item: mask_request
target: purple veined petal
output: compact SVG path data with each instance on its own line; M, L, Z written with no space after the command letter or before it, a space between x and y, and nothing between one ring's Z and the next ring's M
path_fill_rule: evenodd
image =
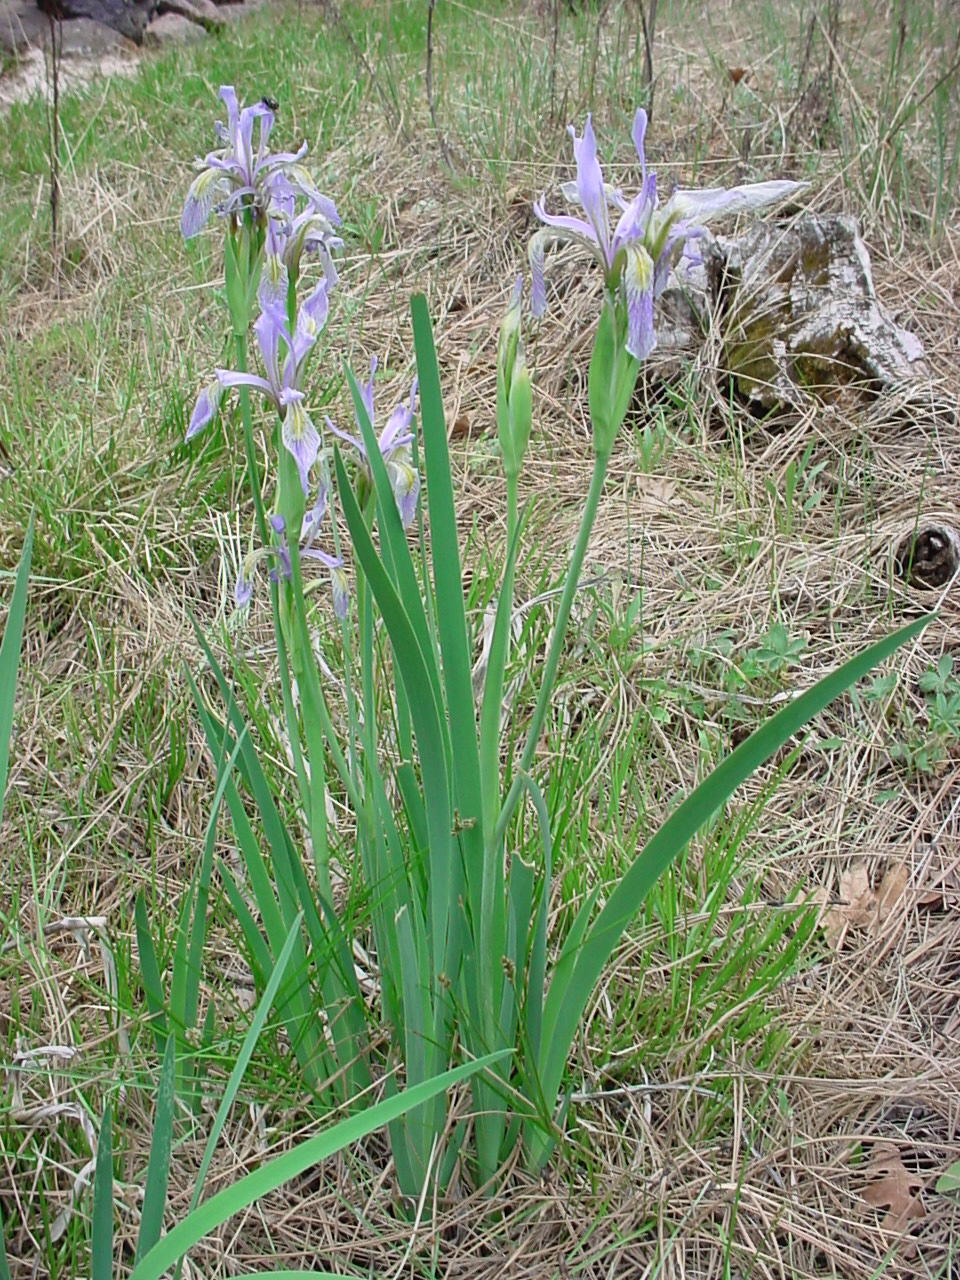
M541 233L537 233L532 238L528 247L528 257L531 269L531 314L536 319L541 318L546 309L546 296L544 276L544 250L545 236Z
M286 304L288 291L289 279L287 268L280 254L268 252L264 258L257 294L257 299L262 311L278 310L282 311Z
M626 207L622 213L613 234L612 250L614 255L633 240L644 238L652 215L657 206L656 175L651 172L645 179L640 191Z
M332 421L328 415L325 415L325 423L327 427L333 434L356 450L364 461L366 461L366 452L364 444L361 440L338 428Z
M757 209L795 195L804 189L810 184L786 180L774 180L726 189L718 188L703 190L678 189L673 192L662 213L663 217L674 216L693 222L702 222L713 218Z
M328 289L332 288L338 283L339 277L332 259L330 250L334 243L336 238L328 240L321 238L312 238L308 236L304 241L304 252L318 252ZM343 241L339 239L338 244L342 248Z
M322 279L307 298L302 303L298 312L293 346L295 362L299 365L306 354L311 350L326 322L328 314L327 283L326 279Z
M252 580L247 579L242 570L236 581L234 591L234 596L236 607L241 610L246 608L250 604L253 594L253 585Z
M314 547L301 548L301 556L305 558L314 560L319 562L329 569L335 569L341 567L343 562L341 557L332 556L320 548Z
M374 418L373 386L375 373L378 365L378 357L373 355L370 362L370 377L366 384L361 384L359 388L361 401L366 410L369 423L372 429ZM355 408L355 416L359 428L360 424Z
M257 375L228 370L218 369L215 375L222 388L247 386L263 392L276 404L278 403L277 393L267 380Z
M653 301L654 265L647 250L641 245L634 245L627 249L627 258L623 277L627 303L628 331L626 346L628 353L638 360L645 361L656 345L656 338L653 322Z
M190 239L200 232L208 220L217 197L224 192L225 186L222 174L215 168L207 167L198 174L189 188L180 222L180 230L184 239Z
M234 87L230 85L221 85L218 96L226 107L228 115L228 123L227 127L234 146L236 146L236 139L239 115L238 103Z
M605 252L608 247L601 245L592 224L584 219L570 215L551 215L546 212L542 202L535 201L533 205L534 214L546 226L571 233L584 241L590 246L595 248L602 260L606 262Z
M418 392L418 388L419 382L418 377L415 376L412 381L409 405L410 409L411 419L415 411L415 403Z
M298 163L307 155L307 145L305 141L296 152L272 152L259 159L256 166L256 171L260 173L278 169L282 170Z
M320 442L318 433L303 404L303 392L287 388L281 393L281 402L285 409L281 430L282 442L296 462L304 495L309 493L309 472L317 458Z
M287 340L284 311L280 306L262 310L253 327L256 335L268 381L275 399L279 400L281 390L285 383L280 371L279 346L281 338Z
M316 536L327 509L328 501L328 484L324 478L319 484L316 499L312 507L305 512L301 526L300 539L303 553L307 550Z
M420 489L420 479L417 471L406 456L399 457L395 454L390 460L387 466L388 474L403 528L408 528L415 518Z
M185 439L189 440L205 428L216 416L223 393L223 386L217 377L201 391L191 415L186 433Z
M334 200L319 191L312 176L303 164L294 163L287 166L286 171L287 178L309 202L316 211L328 219L333 226L338 227L342 224Z
M339 566L331 568L331 586L334 611L337 618L342 620L347 616L349 605L349 586L345 571Z
M285 531L285 519L283 515L279 513L272 513L269 518L269 522L274 533L279 535L283 535Z
M641 168L641 187L645 186L647 179L647 169L644 150L644 142L648 119L646 111L641 107L636 110L632 128L632 137L638 156Z
M240 109L236 148L237 159L243 170L246 182L251 186L255 186L256 170L256 162L253 147L253 124L265 114L269 114L269 110L260 103Z
M593 131L590 113L588 113L582 137L578 139L573 125L567 129L574 142L574 154L577 168L576 183L579 200L593 229L593 236L601 250L609 268L612 263L610 255L610 230L606 189L598 159L596 141Z
M409 430L412 418L412 408L404 404L398 404L391 413L385 426L378 439L381 455L385 457L393 451L409 445L412 440L412 434Z

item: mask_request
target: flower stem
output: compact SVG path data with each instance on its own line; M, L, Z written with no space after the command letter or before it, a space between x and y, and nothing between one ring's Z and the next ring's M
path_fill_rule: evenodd
M280 621L278 588L276 583L270 583L270 592L283 705L289 743L308 825L311 821L310 806L310 788L303 760L298 720L293 700L289 671L289 659ZM269 541L254 440L249 388L241 384L239 391L244 442L248 476L253 497L258 537L262 546L269 546ZM237 372L247 372L247 352L246 333L236 332L235 337Z
M529 771L549 705L573 601L577 590L583 562L601 498L610 454L595 454L594 468L577 538L571 557L543 674L540 690L519 763L497 820L492 842L494 847L499 846L518 799L524 775Z
M512 546L517 524L518 512L518 475L514 472L506 472L507 505L507 528L506 545L508 552Z

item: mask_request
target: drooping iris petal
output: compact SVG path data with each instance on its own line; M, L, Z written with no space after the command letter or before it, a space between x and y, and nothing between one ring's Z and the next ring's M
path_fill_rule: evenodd
M323 278L301 305L297 317L293 348L296 362L299 363L314 345L327 320L329 307L327 295L327 281Z
M191 239L202 230L208 220L216 200L226 190L222 175L216 168L205 168L198 175L189 188L180 222L180 231L184 239Z
M257 299L262 311L283 309L286 303L289 281L288 270L280 254L268 251L265 255L257 292Z
M544 238L543 233L536 233L531 240L528 249L528 256L531 269L531 314L536 319L541 318L546 309L546 297L544 275Z
M215 379L201 390L190 418L185 438L189 440L205 428L215 417L219 407L223 392L223 386L219 379Z
M417 470L412 466L408 451L404 450L393 455L387 463L387 471L403 528L408 528L415 518L420 489L420 480Z
M246 608L250 604L253 593L253 585L252 581L245 577L242 570L240 574L237 578L235 585L234 594L235 601L237 608L242 609Z
M728 189L718 188L702 190L678 189L673 192L663 211L663 217L675 216L687 220L703 223L714 218L754 210L794 195L806 187L806 183L784 180L775 180L740 186Z
M304 494L309 493L309 472L317 458L320 442L318 433L303 404L303 392L287 389L281 394L281 401L286 411L283 417L281 432L282 442L294 459L297 466Z
M349 586L346 574L342 568L338 566L331 569L331 584L334 612L338 619L344 619L347 615L349 604Z
M637 360L645 361L656 345L656 339L653 322L653 301L654 263L646 249L641 245L633 245L627 251L627 258L623 276L627 302L628 331L626 349Z
M358 438L342 430L336 426L327 414L324 418L327 427L337 437L357 450L363 460L366 460L366 451L363 442Z

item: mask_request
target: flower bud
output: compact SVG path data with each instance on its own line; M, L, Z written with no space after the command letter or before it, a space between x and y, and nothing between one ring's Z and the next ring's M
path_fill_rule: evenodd
M505 472L515 478L519 473L529 441L532 417L532 395L529 374L525 359L521 331L521 307L522 281L519 276L513 289L509 306L501 326L498 346L497 417L498 435Z

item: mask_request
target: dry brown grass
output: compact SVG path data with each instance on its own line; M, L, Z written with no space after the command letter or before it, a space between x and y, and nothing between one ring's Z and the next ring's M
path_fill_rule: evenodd
M587 1050L578 1061L585 1096L575 1103L572 1137L547 1180L532 1181L513 1168L492 1201L461 1191L449 1205L421 1205L413 1227L397 1215L385 1150L376 1142L268 1197L194 1251L189 1274L227 1276L265 1265L334 1266L357 1275L473 1277L795 1277L948 1276L956 1274L957 1203L934 1192L935 1177L960 1154L960 757L954 747L932 776L905 777L892 766L883 717L857 721L847 703L820 718L816 733L844 735L847 745L829 754L806 749L763 813L752 842L773 900L800 882L820 887L836 902L845 870L864 859L874 885L892 865L909 872L897 903L870 927L849 927L841 943L779 992L775 1016L791 1029L792 1054L781 1070L758 1069L750 1050L690 1077L687 1044L648 1078L640 1055L627 1083L611 1087ZM940 613L903 661L908 685L942 652L960 652L957 583L935 595L907 591L890 577L891 550L921 514L958 523L960 228L954 216L936 247L884 200L842 185L837 172L816 182L811 206L856 212L869 242L880 299L925 342L932 380L921 398L816 405L769 430L730 410L713 340L695 362L691 428L655 477L641 474L629 439L619 446L588 562L610 582L643 566L645 648L600 696L618 701L625 718L643 699L640 677L695 680L676 665L690 645L731 627L746 648L778 617L810 641L799 682L807 684L905 617L935 606ZM42 1253L41 1207L50 1218L72 1198L88 1098L96 1115L107 1061L125 1077L125 1191L117 1228L133 1245L150 1119L117 1027L104 956L131 948L131 905L137 886L152 877L171 906L195 859L210 787L197 729L188 727L189 764L168 805L152 868L144 864L145 829L137 792L155 767L140 743L120 741L111 791L90 791L101 745L90 737L88 759L62 760L66 695L84 705L102 671L87 636L113 629L116 699L106 738L153 678L164 683L163 705L189 721L179 662L196 658L187 611L211 620L225 600L212 517L188 543L169 523L176 476L143 508L135 489L138 436L128 435L130 494L121 467L102 514L119 521L128 557L106 558L87 595L83 579L35 583L5 831L4 915L13 917L0 993L7 1043L22 1011L31 1012L24 1048L69 1046L74 1060L25 1075L10 1118L24 1148L39 1152L34 1182L9 1144L0 1171L0 1196L33 1226L15 1241L14 1276L27 1276ZM385 233L360 325L339 333L354 369L374 354L400 370L411 355L403 298L418 287L430 295L454 445L462 527L495 548L503 536L501 490L491 448L495 329L530 230L529 198L565 175L566 149L519 164L505 192L479 177L466 189L448 179L426 137L400 148L372 101L355 142L328 157L329 170L361 172L362 191L378 199ZM572 287L535 342L538 426L520 495L533 503L540 548L559 562L572 537L589 470L584 382L595 296ZM688 85L709 139L704 168L711 181L796 170L803 133L790 156L769 153L764 127L746 129L717 68L746 60L739 10L711 5L709 62L695 22L664 26L656 66L663 87L650 146L682 181L693 125L666 90L675 79ZM134 242L115 233L115 200L154 218L171 215L179 196L165 192L160 213L148 175L105 201L97 181L82 203L97 212L81 233L98 248L60 302L80 317L98 310L99 276L122 272ZM282 1112L263 1099L234 1112L208 1183L215 1189L311 1129L309 1109ZM815 438L828 496L789 538L777 535L765 482ZM871 1155L882 1141L895 1144L925 1210L900 1228L864 1200ZM675 786L696 777L698 727L728 732L711 711L703 727L683 722L664 737L663 777ZM173 272L165 302L172 341L197 350L186 277ZM185 1211L204 1134L178 1146L172 1174L171 1221ZM50 298L28 282L11 304L10 327L24 339L43 321ZM845 14L836 74L859 99L869 72L844 60L856 19ZM606 981L611 990L639 984L636 942L625 945ZM367 288L368 256L348 252L342 293L358 300ZM152 538L176 545L177 567L146 572L141 545ZM213 949L210 984L235 991L240 978L232 955ZM37 922L96 915L104 925L37 937ZM719 1125L711 1096L714 1081L733 1082L731 1108ZM261 614L244 641L268 665L269 639ZM584 1038L588 1047L612 1008L599 993ZM20 533L0 517L3 560L12 563ZM730 558L740 528L758 541L756 556ZM579 279L580 262L551 261L552 280ZM752 67L748 87L762 103L770 67ZM654 405L662 393L654 361L641 392ZM29 845L44 854L39 881L21 851ZM654 991L669 975L654 970L641 978ZM770 87L768 129L783 105ZM66 179L65 208L77 207Z

